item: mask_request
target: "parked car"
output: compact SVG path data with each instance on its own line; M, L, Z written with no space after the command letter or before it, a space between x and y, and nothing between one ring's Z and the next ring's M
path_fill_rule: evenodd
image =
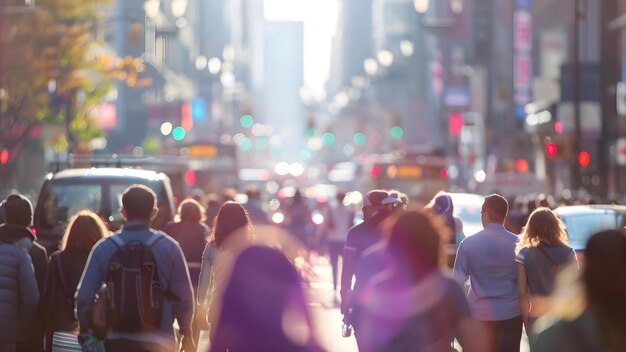
M155 229L160 229L169 221L173 219L175 210L170 180L166 174L145 170L122 168L87 168L83 169L67 169L54 174L47 175L40 191L34 214L34 225L33 230L37 233L38 241L50 251L54 251L59 247L68 219L80 210L89 209L99 214L113 232L118 230L124 221L119 211L121 204L121 194L129 186L133 184L142 184L151 188L157 194L157 204L159 211L152 225Z
M478 194L466 193L448 193L452 199L454 210L454 216L455 216L461 219L463 226L463 232L465 237L470 236L484 229L481 220L481 209L484 201L484 197Z
M577 205L575 206L563 206L556 209L555 211L565 224L570 246L575 249L580 260L584 257L584 250L588 240L592 235L600 231L610 229L620 229L625 226L626 212L626 206L616 205Z

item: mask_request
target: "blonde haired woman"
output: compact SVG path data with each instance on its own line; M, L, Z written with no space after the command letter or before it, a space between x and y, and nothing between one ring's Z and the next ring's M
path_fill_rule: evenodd
M518 285L521 314L527 331L531 331L531 325L536 319L549 311L551 306L549 297L552 293L555 278L561 269L573 263L577 263L575 252L568 244L567 236L564 224L550 208L541 207L532 212L520 236L516 249L516 259L518 271Z

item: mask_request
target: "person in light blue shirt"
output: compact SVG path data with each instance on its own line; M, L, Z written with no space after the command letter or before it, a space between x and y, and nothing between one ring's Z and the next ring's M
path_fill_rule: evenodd
M522 321L518 299L517 274L515 258L515 249L518 237L505 229L504 224L508 211L508 202L501 195L493 194L486 197L482 206L481 217L484 229L476 234L465 238L459 245L453 271L464 287L474 318L483 322L488 332L493 351L500 351L507 352L514 351L519 352L522 329Z
M196 346L192 336L191 325L194 309L194 300L189 272L180 244L165 233L150 229L150 225L157 213L156 196L152 190L143 185L131 185L122 195L122 207L121 212L127 222L119 232L98 242L91 251L75 295L77 317L79 321L80 329L79 341L85 349L93 343L92 324L91 320L95 297L102 285L107 279L110 261L119 249L114 242L116 237L125 242L138 241L145 244L152 243L151 247L162 292L167 292L163 299L159 330L134 332L109 330L104 344L107 351L160 352L176 351L176 340L173 327L174 320L178 321L182 352L196 351Z

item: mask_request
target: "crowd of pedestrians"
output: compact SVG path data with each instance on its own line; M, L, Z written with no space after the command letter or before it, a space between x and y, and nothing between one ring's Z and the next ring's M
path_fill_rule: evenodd
M626 304L624 298L626 279L621 268L626 267L626 235L619 230L604 231L592 237L586 247L584 267L579 265L574 250L569 247L564 225L553 211L548 196L509 210L509 201L497 194L488 195L480 205L483 230L465 238L462 223L454 214L453 198L441 191L425 206L411 205L407 196L397 191L373 190L363 196L362 222L355 221L355 211L345 205L345 192L322 206L323 224L313 225L311 210L302 193L296 192L287 210L285 227L305 248L328 254L332 270L333 286L344 322L343 336L354 334L360 351L451 351L460 344L464 351L519 351L524 326L533 351L621 351L626 344ZM247 189L248 204L238 204L230 194L210 198L206 210L201 196L182 201L175 220L159 231L150 228L157 211L156 196L150 188L134 184L121 195L121 212L127 222L119 232L111 235L102 219L90 210L80 211L70 219L58 251L49 256L31 231L33 207L26 197L14 193L1 203L3 217L0 231L0 351L186 351L236 352L257 351L324 351L317 338L304 287L306 283L287 247L259 240L258 226L270 223L255 189ZM200 337L211 342L198 349Z

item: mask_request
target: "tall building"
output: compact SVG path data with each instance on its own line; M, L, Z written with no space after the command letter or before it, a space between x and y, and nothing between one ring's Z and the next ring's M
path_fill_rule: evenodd
M263 87L261 93L263 101L261 111L262 121L272 127L275 134L281 137L281 147L279 152L283 154L276 156L299 160L299 151L304 148L302 134L305 129L305 111L299 95L300 89L303 85L304 69L303 22L266 22L264 26L263 55Z

